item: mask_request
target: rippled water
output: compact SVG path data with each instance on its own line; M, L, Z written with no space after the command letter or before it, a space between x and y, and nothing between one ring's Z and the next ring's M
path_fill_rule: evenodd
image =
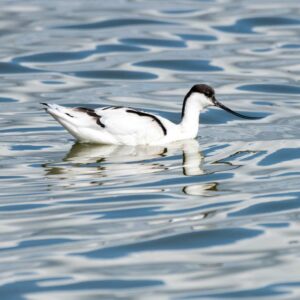
M299 1L220 0L144 1L133 0L99 1L86 0L64 1L2 1L0 13L0 105L1 163L0 186L0 298L12 300L29 299L300 299L300 187L300 121L299 117L300 101L300 10ZM48 115L40 108L39 102L52 102L65 105L128 105L158 113L173 120L178 120L183 96L194 83L207 83L216 88L219 100L236 110L265 117L257 121L240 120L217 109L210 109L201 115L200 135L197 140L172 144L167 147L141 147L97 146L75 144L71 137Z

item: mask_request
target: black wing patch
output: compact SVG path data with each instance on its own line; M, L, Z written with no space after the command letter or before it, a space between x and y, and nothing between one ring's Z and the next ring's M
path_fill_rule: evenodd
M153 119L160 127L162 130L165 136L166 134L167 136L167 131L165 127L159 119L155 116L154 115L143 112L130 109L127 109L126 112L131 113L132 113L136 114L140 116L149 117Z
M81 107L77 107L76 110L83 112L87 114L95 119L97 124L103 128L105 128L105 126L101 121L101 116L97 115L93 109Z

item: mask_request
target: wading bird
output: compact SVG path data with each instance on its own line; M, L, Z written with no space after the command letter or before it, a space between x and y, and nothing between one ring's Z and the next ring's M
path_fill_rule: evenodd
M221 108L230 113L239 117L247 119L258 119L258 117L245 116L230 109L218 101L215 96L215 92L213 88L204 84L197 84L192 87L185 97L182 105L181 122L176 124L162 117L142 111L128 107L111 106L93 109L82 107L68 108L56 104L40 103L45 106L45 110L57 120L72 135L80 142L85 143L111 144L118 145L162 145L176 141L195 138L198 134L199 120L199 115L201 111L210 106L215 106Z

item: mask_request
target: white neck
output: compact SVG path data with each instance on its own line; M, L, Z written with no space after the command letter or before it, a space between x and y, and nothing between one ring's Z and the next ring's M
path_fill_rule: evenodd
M182 119L180 125L182 128L183 133L188 137L186 138L194 138L197 136L199 124L199 115L202 110L209 105L206 97L202 94L196 93L192 93L191 95L187 95L185 99L184 100L182 111Z

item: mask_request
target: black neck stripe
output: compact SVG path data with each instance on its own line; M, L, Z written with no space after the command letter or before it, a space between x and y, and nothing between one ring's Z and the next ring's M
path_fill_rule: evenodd
M182 109L181 118L183 118L185 113L186 103L188 99L191 95L193 92L191 89L186 95L184 98L183 105L182 104Z
M153 119L160 127L162 130L165 136L166 134L167 136L167 130L160 120L155 116L151 114L143 112L130 109L127 109L126 112L131 113L132 113L136 114L140 116L149 117Z

